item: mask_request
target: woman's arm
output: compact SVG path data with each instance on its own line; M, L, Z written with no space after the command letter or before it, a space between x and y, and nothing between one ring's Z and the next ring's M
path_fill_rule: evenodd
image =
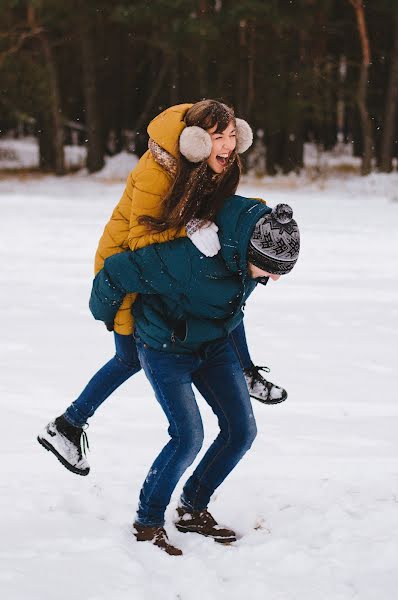
M127 192L131 199L131 209L128 240L128 243L131 250L135 250L156 243L161 243L169 241L173 239L186 236L186 232L185 228L178 229L171 229L161 232L150 231L147 225L139 223L139 217L143 216L160 217L162 208L162 202L169 190L172 183L170 176L160 168L152 167L141 171L131 183L128 187Z

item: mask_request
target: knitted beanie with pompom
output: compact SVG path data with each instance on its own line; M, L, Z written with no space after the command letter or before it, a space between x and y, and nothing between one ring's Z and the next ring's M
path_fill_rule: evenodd
M272 212L261 218L256 224L252 235L249 244L247 257L249 262L268 273L281 275L289 273L295 265L299 256L300 244L300 235L298 226L296 222L293 218L293 210L288 204L278 204L272 210Z

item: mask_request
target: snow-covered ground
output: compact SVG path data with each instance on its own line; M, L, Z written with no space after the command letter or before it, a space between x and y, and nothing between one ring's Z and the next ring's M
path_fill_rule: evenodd
M254 293L245 311L249 343L255 362L273 367L270 378L286 387L290 398L282 405L268 407L254 402L259 434L254 446L216 494L209 508L218 520L238 530L241 539L229 548L191 534L181 534L171 526L178 488L166 519L171 541L183 549L184 557L170 558L149 544L137 543L130 531L140 485L154 456L166 440L166 421L142 373L127 382L100 408L89 429L91 474L85 478L71 474L37 443L36 436L46 422L63 411L94 373L113 353L112 335L90 317L87 305L91 284L93 255L103 227L124 186L78 176L62 178L6 179L0 182L1 391L0 592L5 600L68 600L77 596L86 600L264 600L393 600L398 586L398 466L397 457L398 225L397 176L393 175L317 186L245 184L239 192L267 199L271 205L281 201L291 203L302 232L302 253L297 267L289 276ZM199 397L209 442L216 431L215 418Z
M0 170L33 169L39 167L39 149L37 139L32 136L19 139L15 139L4 137L0 137ZM68 145L64 147L65 157L65 163L68 169L72 169L83 168L86 157L86 148L83 146L74 146Z

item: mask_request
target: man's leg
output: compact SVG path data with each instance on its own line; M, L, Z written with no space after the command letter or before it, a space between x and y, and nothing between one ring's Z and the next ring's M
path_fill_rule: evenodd
M195 470L184 486L182 497L182 505L192 510L200 511L206 508L214 491L234 468L252 444L256 435L256 425L246 384L240 364L230 344L226 342L209 344L205 352L204 360L201 366L193 375L193 382L217 416L220 428L220 432Z
M137 344L140 360L147 377L153 388L157 399L168 419L170 440L157 457L151 467L141 489L136 521L136 525L140 527L162 527L164 522L164 514L176 485L182 475L198 454L203 442L203 425L192 388L192 373L200 363L200 359L195 355L170 354L151 349L139 341Z

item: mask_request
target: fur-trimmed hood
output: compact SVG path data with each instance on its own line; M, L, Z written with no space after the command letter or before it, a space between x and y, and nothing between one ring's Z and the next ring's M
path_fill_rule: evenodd
M160 146L175 158L179 158L179 138L186 125L184 121L186 113L193 104L187 103L170 107L155 117L149 124L147 130L149 137L155 141Z

